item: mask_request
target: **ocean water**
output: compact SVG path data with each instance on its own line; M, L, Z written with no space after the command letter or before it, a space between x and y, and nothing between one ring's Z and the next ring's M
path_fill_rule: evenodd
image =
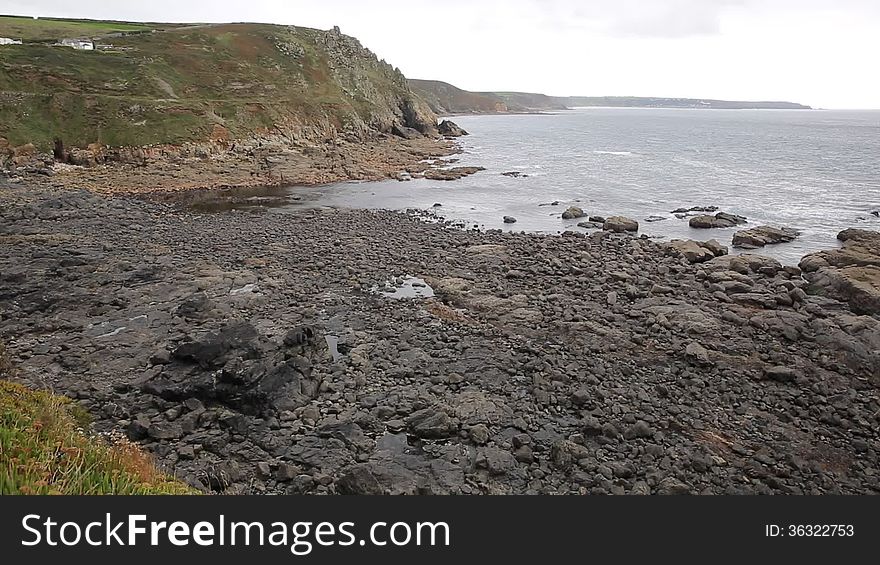
M483 228L556 233L576 228L577 221L565 221L559 216L570 205L578 205L591 215L624 215L640 221L641 233L660 238L716 239L728 246L736 229L694 230L670 212L680 207L711 206L749 218L746 227L765 224L798 229L803 233L795 242L766 247L759 252L795 265L804 254L837 246L836 233L850 227L880 230L880 219L869 213L880 209L880 111L782 111L590 108L545 115L460 116L452 119L472 134L461 139L460 165L481 165L487 170L457 181L387 181L367 183L343 183L311 188L291 188L305 205L401 209L412 208L433 209L443 217ZM502 176L507 171L523 172L525 179ZM504 215L516 217L516 224L503 224ZM664 217L663 221L644 222L650 216Z

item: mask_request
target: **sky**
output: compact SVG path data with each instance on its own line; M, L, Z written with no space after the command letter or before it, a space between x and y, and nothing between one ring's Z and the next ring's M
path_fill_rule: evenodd
M327 29L337 25L411 78L441 79L469 91L516 90L563 96L643 96L792 101L823 108L880 108L880 0L287 0L153 0L145 1L57 0L3 0L0 12L23 15L175 22L214 22L247 21L290 24Z

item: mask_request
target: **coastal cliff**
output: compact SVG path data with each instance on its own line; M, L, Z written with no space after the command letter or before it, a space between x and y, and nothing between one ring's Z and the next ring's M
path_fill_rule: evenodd
M52 161L85 166L114 162L142 165L171 158L206 158L234 151L243 161L274 148L281 150L326 143L361 144L389 138L408 140L436 136L436 117L424 101L412 93L403 74L337 28L327 31L299 27L258 24L227 24L219 25L184 25L92 36L94 51L52 45L42 37L0 50L0 167L40 166Z

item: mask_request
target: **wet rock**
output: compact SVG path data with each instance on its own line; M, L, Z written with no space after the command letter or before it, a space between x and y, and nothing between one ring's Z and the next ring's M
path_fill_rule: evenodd
M627 232L637 232L639 228L639 223L632 219L620 216L616 216L606 219L603 225L604 230L618 233Z
M509 216L504 216L502 221L506 224L511 224L516 223L517 219L515 217Z
M450 181L457 180L484 170L486 169L482 167L452 167L454 168L442 169L429 169L423 173L424 178L431 180Z
M765 245L791 242L799 236L799 231L788 228L777 228L769 226L759 226L746 230L742 230L735 233L733 237L733 245L740 248L753 249L764 247Z
M581 218L586 216L585 212L581 208L574 206L572 206L562 213L562 220L568 220Z
M696 206L688 208L684 207L678 208L670 212L674 214L684 214L696 212L716 212L719 208L716 206Z
M505 176L513 178L525 178L529 176L530 175L517 171L511 171L507 172L500 173L502 174L500 175Z
M736 226L746 222L746 218L741 216L720 212L714 215L701 215L692 217L689 221L690 227L700 229L723 228L727 228Z

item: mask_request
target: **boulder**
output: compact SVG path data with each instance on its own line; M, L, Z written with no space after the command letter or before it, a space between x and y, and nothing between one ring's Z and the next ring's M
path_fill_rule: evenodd
M466 136L470 134L459 126L453 122L449 120L444 120L438 125L438 130L440 134L449 137L457 137Z
M753 249L763 247L769 244L787 243L797 238L801 234L797 230L786 228L777 228L766 225L736 232L733 237L733 245L740 248Z
M567 220L576 219L581 218L586 216L585 212L581 208L574 206L570 206L562 215L562 219Z
M502 221L506 224L512 224L517 222L517 218L510 216L504 216Z
M637 232L639 228L639 223L632 219L621 216L614 216L614 217L607 218L603 225L603 229L607 231L611 231L619 233L626 232Z
M727 247L722 245L713 239L706 242L701 242L693 240L673 240L668 244L671 248L686 258L691 263L701 263L712 260L716 257L726 255L728 252Z
M700 215L692 217L689 221L690 227L698 229L727 228L742 224L746 222L746 218L741 216L719 212L715 215Z

